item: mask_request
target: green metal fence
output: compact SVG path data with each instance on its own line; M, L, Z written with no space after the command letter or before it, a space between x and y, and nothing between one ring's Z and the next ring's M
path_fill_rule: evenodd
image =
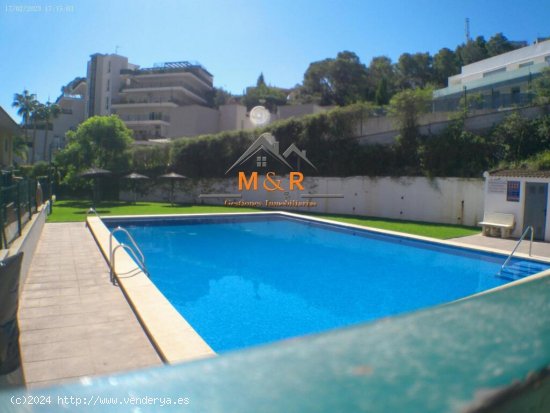
M2 180L4 184L8 183L10 184L0 186L0 244L1 248L8 248L11 243L21 235L25 224L32 220L33 214L37 212L39 206L47 200L51 200L52 196L52 185L51 180L47 177L40 177L36 179L19 179L15 178Z

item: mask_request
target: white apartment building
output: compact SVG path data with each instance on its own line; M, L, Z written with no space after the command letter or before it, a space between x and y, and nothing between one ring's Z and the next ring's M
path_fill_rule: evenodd
M214 109L210 104L214 91L212 74L199 64L184 61L162 63L145 69L129 62L127 57L116 54L97 54L92 54L87 66L87 78L78 78L63 89L63 93L56 102L61 108L61 114L53 122L53 128L46 133L45 128L36 131L33 146L29 152L28 162L50 161L57 150L65 145L65 133L75 128L88 117L117 114L133 132L136 143L144 144L164 141L175 138L217 133L223 131L251 129L255 126L250 121L246 106L238 104L227 104ZM276 113L271 115L271 121L321 112L328 109L312 104L303 105L281 106Z
M186 136L193 136L204 133L213 133L218 131L218 124L211 119L218 112L207 107L209 97L213 92L213 76L200 65L187 62L175 62L165 63L149 68L141 68L137 65L129 63L126 57L113 54L108 55L94 54L88 64L87 82L89 92L86 105L87 109L86 116L117 114L134 133L134 138L138 141Z
M52 140L49 144L49 150L47 160L51 159L53 152L65 146L66 140L65 135L67 131L76 129L81 122L85 119L85 101L87 94L87 81L83 78L79 78L74 81L65 88L62 95L57 99L56 104L60 107L61 111L58 117L53 123Z
M87 83L85 78L76 78L67 85L63 87L63 93L55 102L60 108L60 112L56 118L52 119L48 129L46 124L38 124L36 131L33 126L29 126L27 133L29 141L29 146L26 163L34 163L40 161L50 162L53 158L56 152L65 146L66 142L66 133L71 130L75 130L82 121L86 120L85 109L85 105L87 93ZM16 162L24 162L20 158Z
M538 76L544 68L550 66L550 40L546 40L499 55L470 64L462 67L460 74L448 78L448 87L434 91L434 108L439 111L456 110L460 98L476 95L481 97L480 109L495 109L530 103L532 96L530 89L531 81Z

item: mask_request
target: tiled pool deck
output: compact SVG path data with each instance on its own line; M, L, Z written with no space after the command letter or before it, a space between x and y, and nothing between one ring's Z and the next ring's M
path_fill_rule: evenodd
M33 259L24 289L19 312L23 366L26 380L29 385L40 385L53 384L85 376L105 374L162 364L160 359L136 318L120 289L111 285L107 265L89 230L81 223L46 224ZM470 237L458 238L451 241L459 243L509 252L515 245L516 240L505 240L474 235ZM533 255L550 258L550 243L533 243ZM524 243L519 251L526 253L528 243Z
M505 239L483 236L480 234L453 239L452 241L469 246L474 246L486 248L490 248L503 251L507 253L511 252L517 243L517 239ZM550 258L550 243L544 242L533 242L532 251L532 255L535 257L542 257L548 259ZM525 254L528 254L529 248L529 241L525 240L520 245L517 252Z
M86 376L105 374L163 364L119 288L110 284L108 266L84 223L58 223L45 225L26 280L19 307L19 320L21 332L21 348L25 378L28 385L46 385Z

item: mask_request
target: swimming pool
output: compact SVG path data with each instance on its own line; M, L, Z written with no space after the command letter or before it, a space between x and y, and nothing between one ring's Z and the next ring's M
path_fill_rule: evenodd
M511 271L504 277L496 276L505 256L481 252L435 243L299 218L285 214L255 214L200 217L103 219L109 228L121 225L131 233L144 252L152 281L180 313L217 353L346 326L448 302L507 283L516 278L549 269L548 264L536 261L515 259ZM117 233L117 240L125 241L123 234Z

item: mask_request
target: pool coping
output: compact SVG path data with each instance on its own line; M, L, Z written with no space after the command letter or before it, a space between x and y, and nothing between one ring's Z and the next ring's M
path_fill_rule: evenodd
M115 275L117 282L149 338L163 361L170 364L212 357L216 354L187 321L183 318L143 271L137 267L135 263L128 253L122 247L116 251L116 271ZM99 217L87 217L87 225L95 239L105 259L110 266L109 242L110 232ZM113 237L113 248L119 245L118 241Z
M216 356L216 354L204 340L166 298L143 271L137 267L134 261L122 247L117 250L116 263L117 271L120 275L115 274L118 283L139 320L163 361L170 364ZM505 251L477 246L468 246L457 242L374 228L282 211L186 214L134 215L111 215L104 217L108 220L124 219L163 218L193 218L220 216L280 215L302 220L306 220L369 232L415 240L479 252L490 253L507 256ZM104 222L97 216L88 216L86 223L110 266L109 242L110 232ZM550 276L550 269L545 271L481 292L454 301L460 301L518 285L539 278ZM517 257L544 262L550 265L550 258L517 253ZM113 248L119 245L118 241L113 237Z

